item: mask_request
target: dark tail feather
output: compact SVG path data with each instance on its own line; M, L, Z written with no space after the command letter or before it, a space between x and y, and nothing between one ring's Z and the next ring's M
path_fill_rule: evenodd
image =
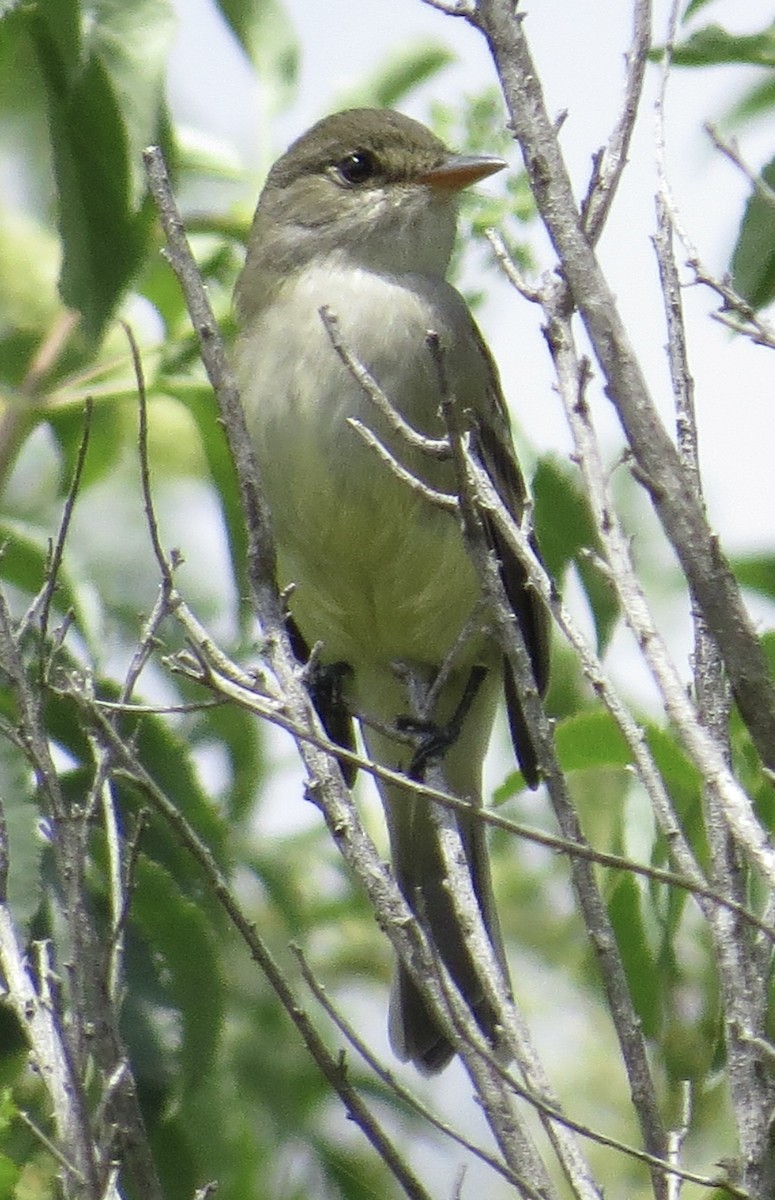
M486 999L468 945L459 927L452 902L445 885L445 876L435 832L424 801L416 797L410 855L399 853L395 864L400 886L407 900L428 932L434 946L485 1034L495 1047L497 1042L495 1014ZM453 1046L435 1022L418 987L399 963L392 993L389 1029L391 1044L398 1057L413 1062L422 1073L431 1074L443 1069L455 1054ZM506 976L505 957L492 894L484 826L474 818L462 817L459 822L474 889L490 940Z

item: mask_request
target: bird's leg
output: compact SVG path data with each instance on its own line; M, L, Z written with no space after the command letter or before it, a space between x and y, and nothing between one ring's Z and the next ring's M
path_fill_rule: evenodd
M420 782L424 779L426 770L430 762L443 756L456 741L459 736L468 713L487 674L487 668L481 665L475 665L470 672L462 696L452 716L443 726L433 722L403 716L398 718L396 723L399 730L412 732L419 735L419 742L411 760L408 772L409 777Z

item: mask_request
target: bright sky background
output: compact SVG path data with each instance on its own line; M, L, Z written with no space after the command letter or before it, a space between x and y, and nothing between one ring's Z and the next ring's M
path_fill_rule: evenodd
M712 295L694 287L686 295L691 361L695 377L705 488L712 520L731 551L772 548L775 507L773 354L734 337L706 315L714 306ZM461 60L420 91L405 111L423 120L431 97L448 101L496 81L482 38L461 20L451 20L417 0L285 0L303 47L299 101L271 125L277 152L322 114L337 106L336 99L382 61L388 50L423 37L445 40ZM568 111L561 136L578 194L585 190L593 153L604 143L615 118L623 80L623 56L628 44L631 5L624 0L533 0L522 7L551 112ZM668 153L670 177L684 223L706 263L717 273L724 271L748 188L738 172L715 152L701 129L705 119L717 120L745 86L760 77L753 70L720 68L707 71L675 71L668 96ZM599 250L665 419L671 420L671 394L664 351L665 333L652 246L655 187L653 102L658 81L657 68L652 69L624 183ZM171 96L177 113L194 126L230 141L243 161L258 167L258 132L265 117L254 81L210 11L208 0L176 0L181 17ZM552 391L550 366L540 331L540 315L502 283L488 279L489 298L478 319L497 359L518 432L537 451L567 453L569 443L560 406ZM773 18L771 0L715 0L703 15L741 33L758 30ZM770 130L761 128L746 135L741 147L749 164L759 168L774 152ZM607 402L594 390L591 395L610 453L615 455L619 436ZM655 40L661 41L666 27L667 0L656 0ZM538 1036L551 1060L554 1031L539 1024ZM538 238L537 255L545 269L554 264ZM578 1011L578 1039L591 1036ZM467 1180L466 1194L476 1195L473 1173ZM457 1107L459 1092L450 1092Z

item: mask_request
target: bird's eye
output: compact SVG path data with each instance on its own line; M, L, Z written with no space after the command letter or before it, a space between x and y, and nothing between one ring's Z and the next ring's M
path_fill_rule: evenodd
M365 182L372 177L376 169L376 160L370 152L365 150L356 150L348 155L335 165L336 174L343 183L350 186L356 186Z

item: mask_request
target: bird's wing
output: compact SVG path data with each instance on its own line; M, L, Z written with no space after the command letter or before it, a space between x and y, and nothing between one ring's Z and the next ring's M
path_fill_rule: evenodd
M339 662L327 665L317 663L313 665L308 678L308 690L318 716L329 738L344 749L354 753L356 749L355 729L352 715L343 693L343 677L352 670L348 664ZM292 616L286 614L286 626L294 655L300 663L307 664L310 658L310 649ZM346 785L353 787L358 769L348 760L340 758L339 763Z
M518 523L521 519L527 497L527 491L514 448L507 412L496 365L478 329L474 326L482 353L489 367L490 382L487 404L476 409L473 429L475 448L482 463L506 508ZM529 654L538 691L543 695L547 689L549 670L549 616L544 604L528 584L524 566L499 531L495 522L483 514L486 534L499 562L501 577L508 600L521 629ZM509 665L504 662L504 685L508 717L514 749L525 779L532 788L539 782L535 749L526 722L517 684ZM538 554L537 544L531 534L531 547Z

